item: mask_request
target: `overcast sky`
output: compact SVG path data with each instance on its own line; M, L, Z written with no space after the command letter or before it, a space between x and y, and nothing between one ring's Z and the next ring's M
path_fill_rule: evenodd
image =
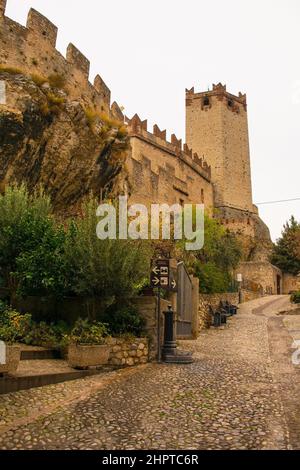
M180 137L184 137L185 105L185 89L194 86L196 91L203 91L220 81L227 84L227 90L233 93L246 92L248 97L248 106L254 203L300 197L300 16L300 0L125 0L8 0L7 15L25 25L28 10L32 6L46 16L59 27L57 48L64 54L68 43L72 42L91 60L91 80L98 72L112 91L112 99L125 107L125 112L129 117L136 112L144 119L148 118L150 125L155 123ZM260 214L271 229L272 238L276 239L280 234L283 223L293 214L300 220L300 201L260 206Z

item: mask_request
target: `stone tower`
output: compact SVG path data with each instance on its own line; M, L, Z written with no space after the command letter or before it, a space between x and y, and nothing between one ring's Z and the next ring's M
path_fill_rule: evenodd
M228 209L235 209L252 213L257 211L253 205L252 194L250 160L247 113L246 95L234 96L226 91L226 86L219 84L213 86L213 91L195 93L194 88L186 91L186 141L189 147L200 155L205 157L212 170L212 180L214 187L215 206L228 212Z

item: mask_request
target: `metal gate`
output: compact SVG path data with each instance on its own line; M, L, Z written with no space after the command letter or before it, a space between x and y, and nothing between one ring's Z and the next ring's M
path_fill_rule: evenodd
M189 275L183 262L178 263L178 282L177 305L177 337L187 338L192 338L192 283Z

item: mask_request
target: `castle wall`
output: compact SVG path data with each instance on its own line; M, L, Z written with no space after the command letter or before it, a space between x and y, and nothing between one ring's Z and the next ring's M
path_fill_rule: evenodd
M173 143L165 141L165 135L155 127L155 135L146 130L146 122L129 122L129 132L131 136L131 155L127 162L127 167L132 181L132 194L131 201L147 204L152 203L166 203L171 205L175 203L193 203L204 204L207 209L213 208L213 190L210 180L210 170L206 164L195 156L189 149L185 147L187 153L181 150L181 145L178 140L175 141L173 136Z
M243 94L237 97L226 92L226 87L220 84L214 86L212 91L205 93L194 93L194 89L187 91L186 96L186 142L200 155L204 155L212 168L212 181L214 185L216 207L225 206L239 209L254 212L252 197L249 143L246 98Z
M244 282L248 283L253 282L257 284L263 288L263 292L270 295L277 294L277 282L280 281L280 294L283 290L282 279L282 271L268 262L246 262L244 263L240 263L237 269L237 272L242 274Z
M69 44L65 57L56 50L57 27L37 11L31 9L28 15L26 27L4 16L6 0L0 0L0 65L6 65L12 68L20 69L24 74L33 74L47 78L52 75L58 75L64 78L66 82L65 88L71 100L78 100L87 108L91 108L98 112L110 113L110 91L100 76L96 76L92 85L89 81L90 62L73 44Z

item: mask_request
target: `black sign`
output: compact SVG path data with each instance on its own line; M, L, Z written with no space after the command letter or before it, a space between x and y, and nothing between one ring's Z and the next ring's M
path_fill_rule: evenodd
M153 262L151 270L150 283L151 287L161 288L165 290L170 290L176 293L177 289L177 276L176 270L170 268L170 263L168 259L160 259Z

